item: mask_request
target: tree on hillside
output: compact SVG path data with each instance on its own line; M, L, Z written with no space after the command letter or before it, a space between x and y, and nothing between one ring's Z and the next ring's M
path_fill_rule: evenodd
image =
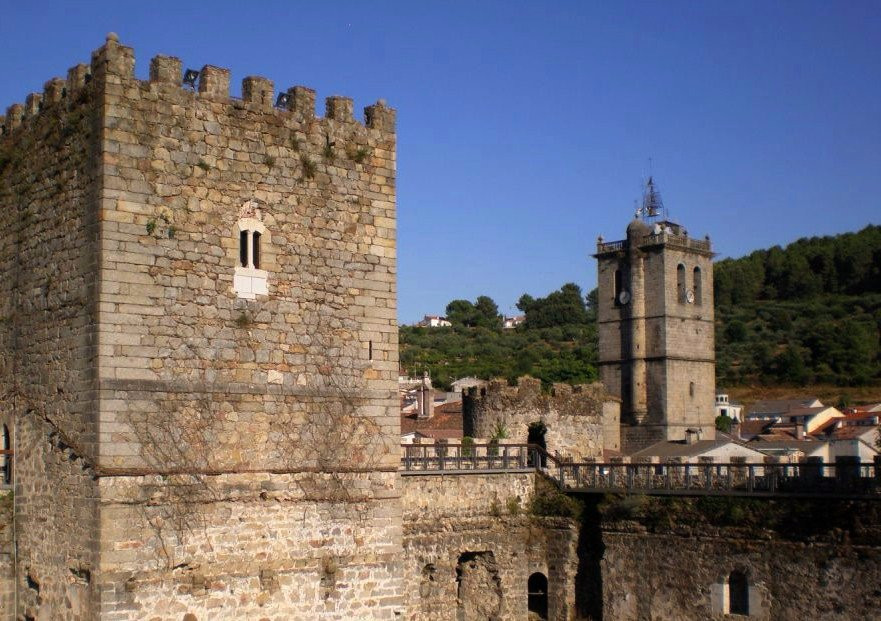
M573 283L567 283L557 291L553 292L546 297L536 299L527 294L522 295L516 306L526 314L526 329L534 329L575 324L586 324L591 319L586 303L579 286Z
M455 326L476 327L482 327L490 329L496 329L501 327L502 320L495 302L489 296L479 296L475 303L461 299L451 301L446 308L447 319Z

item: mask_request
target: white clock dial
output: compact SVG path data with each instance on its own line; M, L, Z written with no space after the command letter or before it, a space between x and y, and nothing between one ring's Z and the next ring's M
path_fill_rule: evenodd
M687 303L692 304L694 303L695 299L694 292L690 290L689 289L686 293L686 299Z
M620 304L625 305L630 301L631 297L630 293L626 290L622 290L618 296L618 300Z

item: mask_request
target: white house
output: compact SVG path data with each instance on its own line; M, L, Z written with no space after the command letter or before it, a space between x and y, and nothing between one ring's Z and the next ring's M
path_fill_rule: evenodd
M720 392L716 394L715 403L715 413L716 417L721 416L725 416L738 421L743 421L742 415L743 405L730 401L728 394Z
M419 327L449 327L453 324L444 317L433 315L425 315L423 319L415 325Z

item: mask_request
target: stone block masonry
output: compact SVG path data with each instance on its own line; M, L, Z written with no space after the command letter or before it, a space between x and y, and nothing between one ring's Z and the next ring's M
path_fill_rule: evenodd
M328 97L324 118L315 115L315 92L302 86L289 89L278 108L272 81L255 75L244 78L241 99L230 97L228 69L205 65L193 90L181 86L182 61L162 55L152 59L147 82L134 78L135 54L112 35L90 60L8 110L0 122L0 257L3 267L0 337L0 404L14 419L18 617L40 619L394 619L402 611L401 512L397 482L398 441L395 213L395 111L381 102L365 109L365 124L355 120L351 99Z

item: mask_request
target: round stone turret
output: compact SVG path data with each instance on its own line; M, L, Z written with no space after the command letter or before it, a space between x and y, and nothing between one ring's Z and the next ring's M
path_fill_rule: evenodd
M639 241L645 236L651 234L651 228L643 221L637 218L630 222L627 228L627 236L628 240L634 240Z

